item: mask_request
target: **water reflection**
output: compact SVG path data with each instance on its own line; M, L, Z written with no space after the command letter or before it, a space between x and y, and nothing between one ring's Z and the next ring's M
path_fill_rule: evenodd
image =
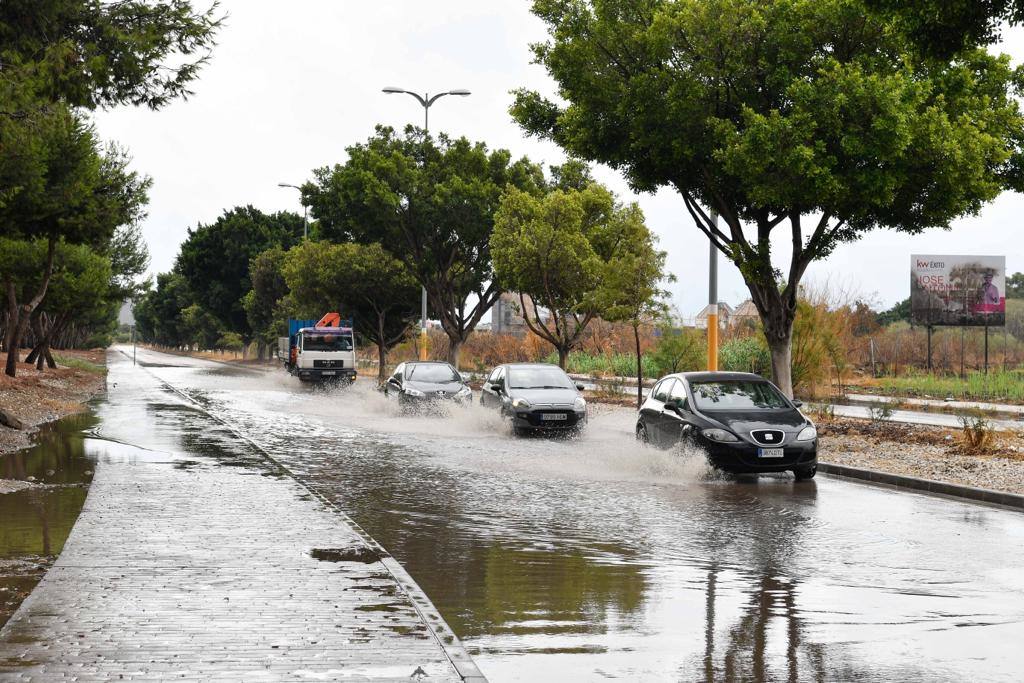
M29 484L28 488L0 495L0 590L0 627L4 624L59 554L83 506L92 476L93 462L86 454L84 433L96 424L96 418L86 413L65 418L42 428L37 435L36 446L0 458L0 478L22 481Z

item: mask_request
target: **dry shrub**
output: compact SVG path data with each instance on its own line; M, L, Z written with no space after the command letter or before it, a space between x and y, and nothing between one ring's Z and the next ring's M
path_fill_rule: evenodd
M995 430L992 424L983 415L972 415L970 416L960 416L959 420L962 428L963 450L968 453L977 454L988 450L994 445L995 437Z

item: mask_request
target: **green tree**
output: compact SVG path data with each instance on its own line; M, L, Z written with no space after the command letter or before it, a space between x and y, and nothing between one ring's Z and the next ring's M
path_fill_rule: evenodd
M910 3L903 0L867 0L867 5L887 16L895 18L897 25L909 34L916 44L920 45L926 54L944 57L982 45L989 45L998 41L1000 34L1000 25L1004 22L1017 26L1024 17L1024 3L1020 0L916 0Z
M356 335L362 340L376 345L378 350L378 378L382 383L386 378L386 353L409 334L419 311L417 304L418 285L403 263L377 244L306 242L286 253L282 272L289 289L291 302L304 311L319 311L340 310L343 316L353 318Z
M44 239L48 250L39 274L22 275L20 286L14 268L0 271L7 295L6 374L15 376L21 342L33 313L45 297L52 276L57 247L60 242L106 248L118 227L133 224L140 218L149 182L127 170L128 158L115 147L102 152L93 130L76 115L62 107L55 107L45 115L17 122L17 138L25 147L0 146L0 178L4 182L0 191L0 222L9 238L29 241ZM31 288L24 287L26 277L36 284ZM1 127L11 130L8 120Z
M315 171L315 182L304 186L304 197L319 222L322 237L339 242L353 240L364 244L379 243L385 245L427 291L430 305L449 339L449 361L458 366L460 347L500 295L491 265L490 240L501 192L509 185L536 194L545 183L541 169L524 158L514 162L508 150L489 151L484 143L472 143L466 139L433 138L410 126L401 137L390 128L379 126L368 142L347 148L348 162Z
M533 47L536 59L557 82L563 105L522 89L510 111L529 133L554 140L572 154L622 170L634 189L648 191L667 185L677 189L695 225L740 269L760 317L771 354L774 381L792 395L791 340L800 281L810 262L827 257L837 246L879 227L915 234L932 227L948 228L954 218L975 213L1006 186L1015 186L1024 122L1014 95L1018 76L1006 57L971 50L946 63L915 58L914 44L884 15L865 15L862 5L848 0L649 0L638 5L631 0L535 0L532 11L547 24L551 40ZM772 237L781 226L788 234L789 253L778 255L787 272L775 266ZM712 209L723 218L722 228L710 217Z
M250 206L229 209L213 223L190 229L177 257L175 270L185 278L196 302L218 319L218 327L241 334L245 342L250 341L253 333L244 305L244 298L252 288L250 277L250 261L261 253L274 247L287 248L300 241L303 233L303 218L292 212L266 214Z
M35 336L35 345L26 359L27 363L35 362L38 370L43 370L45 364L57 367L49 349L53 339L73 322L85 327L109 324L112 301L110 294L114 281L111 260L86 245L71 245L59 243L56 250L53 274L44 300L32 316L30 324ZM45 241L39 239L34 250L36 262L47 252ZM30 269L38 276L43 270L41 263L35 262Z
M697 370L704 367L706 356L706 335L700 330L689 328L678 329L667 323L663 323L659 328L658 341L651 356L661 375L679 372Z
M643 404L643 360L640 341L640 326L646 324L651 324L668 314L667 300L669 293L658 286L665 281L674 281L674 277L665 273L666 252L657 250L654 235L645 230L645 234L623 243L621 252L608 261L605 267L602 282L603 299L601 303L602 317L611 322L628 322L633 329L636 357L637 397L637 407Z
M259 358L263 359L266 346L275 343L276 338L284 334L284 321L286 317L281 310L281 301L288 293L288 288L282 271L286 252L278 245L255 256L250 262L249 274L252 288L243 298L243 306L246 312L248 322L258 343Z
M901 321L910 322L911 312L909 297L899 302L887 310L877 314L877 323L881 326L887 326L895 322Z
M189 86L208 57L221 21L215 17L216 2L207 11L197 11L185 0L162 2L135 0L104 2L97 0L6 0L0 4L0 63L5 77L0 80L0 116L33 112L48 103L61 101L75 107L93 108L123 104L146 105L155 109L178 97L190 95Z
M1006 292L1005 294L1007 298L1024 299L1024 273L1019 272L1006 277Z
M514 188L506 189L495 217L495 226L491 242L495 275L501 287L519 292L523 317L530 330L553 345L559 353L559 365L564 369L569 352L580 344L585 327L611 303L618 303L601 285L609 276L610 266L627 253L630 247L650 238L640 210L635 204L621 207L607 189L592 183L582 190L555 190L542 197Z
M135 308L137 332L142 340L173 348L191 343L188 332L182 318L182 312L192 304L192 296L189 291L187 282L180 274L172 272L157 275L155 287L141 297Z

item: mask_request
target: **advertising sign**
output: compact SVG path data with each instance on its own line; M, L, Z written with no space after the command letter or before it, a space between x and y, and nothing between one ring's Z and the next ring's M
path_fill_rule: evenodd
M914 324L937 326L1003 326L1005 322L1005 256L912 255L911 282L911 319Z

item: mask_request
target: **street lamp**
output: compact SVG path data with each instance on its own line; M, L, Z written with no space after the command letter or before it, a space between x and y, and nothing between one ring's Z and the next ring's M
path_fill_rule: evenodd
M308 209L307 205L303 201L304 215L304 229L303 238L304 240L308 239ZM302 192L301 187L291 184L280 182L282 183L278 183L278 187L283 187L292 188L297 190L301 193Z
M429 93L420 94L397 87L390 86L382 89L385 94L406 94L415 98L424 109L424 132L429 133L429 108L440 98L447 95L451 95L465 97L471 94L469 90L463 89L455 89L430 96ZM421 290L421 327L420 360L427 360L427 293L424 286Z

